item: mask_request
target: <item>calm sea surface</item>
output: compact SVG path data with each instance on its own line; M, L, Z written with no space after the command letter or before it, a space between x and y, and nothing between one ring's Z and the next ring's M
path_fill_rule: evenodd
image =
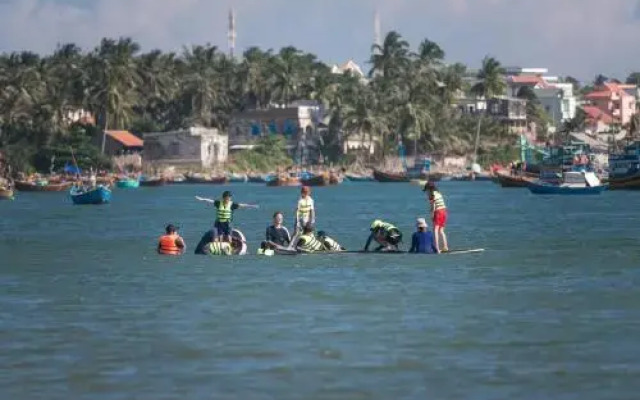
M431 256L389 255L334 255L326 256L210 258L192 255L193 247L214 219L214 209L194 200L194 195L219 196L222 186L179 186L114 191L113 203L105 206L73 206L65 194L19 193L15 201L0 201L0 399L122 400L205 399L632 399L640 398L640 193L611 192L595 197L535 197L526 190L502 189L491 183L441 183L450 211L450 248L486 248L483 254ZM319 226L352 250L363 247L371 220L378 217L398 224L409 237L416 217L426 214L424 197L416 185L371 183L314 189ZM234 223L245 232L253 255L274 210L284 210L289 225L299 189L244 185L230 186L237 201L261 204L261 210L238 210ZM182 258L162 258L155 254L156 241L168 221L178 224L190 250Z

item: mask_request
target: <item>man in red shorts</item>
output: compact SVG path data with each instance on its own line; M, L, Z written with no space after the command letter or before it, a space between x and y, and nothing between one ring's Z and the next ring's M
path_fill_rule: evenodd
M434 228L435 246L438 252L448 252L448 244L445 229L447 218L447 209L442 194L438 191L436 187L432 182L428 182L423 189L424 192L428 192L428 199L430 203L430 206ZM440 236L442 236L443 247L441 250L439 243Z

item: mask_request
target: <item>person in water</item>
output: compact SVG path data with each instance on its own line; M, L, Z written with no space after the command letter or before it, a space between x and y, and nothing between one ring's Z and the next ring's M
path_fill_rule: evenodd
M294 236L299 234L307 224L315 225L316 215L313 198L310 197L311 191L310 187L304 185L301 189L301 196L298 201L295 213L295 219L296 217Z
M289 232L287 228L283 226L284 217L282 212L279 211L273 214L273 224L267 228L266 233L266 241L269 245L273 246L288 247L291 241L291 237Z
M323 244L325 250L328 251L337 252L344 251L347 250L336 241L330 237L326 235L327 234L323 231L318 231L317 236L318 240Z
M164 255L180 255L185 251L186 247L184 240L177 234L177 229L174 225L170 224L165 227L165 235L160 237L157 249L158 253Z
M194 253L198 255L206 255L205 248L208 244L216 240L216 232L213 230L209 230L203 235L195 249Z
M370 235L364 247L364 252L368 251L371 242L375 240L380 245L373 251L399 251L399 245L402 241L402 234L398 228L391 224L380 220L376 220L371 224L370 231Z
M324 245L315 237L313 225L308 222L302 229L302 235L300 235L296 243L296 248L299 252L308 253L312 253L322 251L324 250Z
M424 218L418 218L416 224L417 230L412 236L412 243L409 252L413 253L434 254L439 252L435 244L434 240L434 236L432 232L428 230L428 226Z
M424 187L423 191L427 193L427 197L429 201L434 229L435 243L438 252L448 252L448 244L447 237L445 233L445 228L448 216L448 214L444 199L433 182L427 182ZM443 247L441 249L440 245L439 240L441 235Z
M196 197L197 200L205 202L212 203L217 210L214 226L217 240L221 240L225 242L231 242L231 223L233 219L233 214L235 210L240 209L252 208L255 209L259 206L254 205L232 202L232 195L230 191L225 191L222 196L222 200L214 200L197 196Z

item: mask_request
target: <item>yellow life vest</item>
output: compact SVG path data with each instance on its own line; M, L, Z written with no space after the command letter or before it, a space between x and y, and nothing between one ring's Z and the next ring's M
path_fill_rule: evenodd
M343 249L342 248L339 243L336 242L336 241L329 237L325 237L321 240L324 246L325 250L332 251L340 251Z
M445 204L444 199L440 192L436 191L433 192L433 197L431 201L432 206L432 210L434 211L446 209L446 205Z
M208 250L209 255L231 255L232 253L232 248L230 243L226 242L211 242L208 246Z
M305 198L300 198L298 202L297 212L297 216L299 219L302 218L306 218L310 217L311 210L313 209L313 202L312 197L308 196Z
M232 220L233 210L232 212L232 208L233 202L232 201L227 204L225 204L223 200L220 200L219 205L217 209L217 220L220 222L228 222Z
M378 220L376 220L371 226L372 231L373 230L381 230L387 232L388 232L393 229L397 229L394 225Z
M319 241L318 241L313 234L306 234L300 236L299 240L298 245L301 249L307 252L311 252L320 251L324 249L324 245Z

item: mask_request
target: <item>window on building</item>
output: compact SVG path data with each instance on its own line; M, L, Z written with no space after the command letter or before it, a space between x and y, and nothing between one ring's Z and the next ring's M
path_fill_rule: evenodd
M491 106L491 113L496 115L500 113L500 105L497 103L493 103Z
M180 144L177 142L173 142L170 144L170 148L169 151L172 156L176 156L180 154Z

